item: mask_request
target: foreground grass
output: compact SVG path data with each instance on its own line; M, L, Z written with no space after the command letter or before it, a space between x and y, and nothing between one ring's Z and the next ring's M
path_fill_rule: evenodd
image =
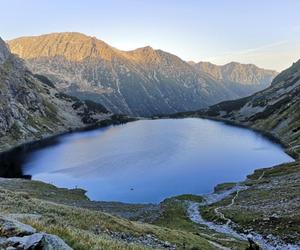
M162 241L167 241L176 245L178 249L216 249L216 245L212 245L212 242L233 249L245 249L246 244L229 237L210 230L191 221L187 214L187 202L202 202L202 197L194 195L184 195L167 199L161 203L161 212L153 225L131 221L99 211L92 206L93 202L88 200L83 190L78 189L70 190L57 187L37 181L0 179L0 214L17 214L22 221L31 225L39 230L59 236L75 249L148 249L148 246L135 243L128 244L120 237L115 237L115 233L123 233L137 239L149 234ZM300 237L300 205L299 201L300 193L300 162L288 163L276 167L256 170L243 184L249 186L248 190L240 191L234 205L228 207L234 194L217 203L201 208L203 217L210 221L214 221L218 223L224 223L214 212L215 207L220 207L225 216L233 221L239 226L238 230L253 230L264 235L272 234L292 243L296 242ZM224 190L230 188L233 183L219 185L216 191ZM77 204L91 204L92 209L82 208Z
M39 230L49 233L55 234L59 236L75 249L134 249L147 249L146 246L135 244L127 244L120 239L111 236L113 232L121 232L138 238L150 234L163 241L167 241L175 245L180 249L188 249L197 248L206 250L215 249L206 239L189 231L185 231L180 229L173 229L161 226L135 222L98 211L58 204L53 201L47 201L40 198L33 198L30 192L34 192L36 197L38 197L39 189L42 193L50 191L48 198L51 200L51 195L54 195L49 187L40 182L22 181L23 183L19 186L18 190L20 190L20 186L24 187L24 182L30 183L29 193L23 191L18 192L0 188L0 212L3 214L21 214L21 220L35 227ZM77 200L83 199L81 192L72 190L70 195L70 199ZM58 199L66 199L68 190L61 190L62 194L58 195Z

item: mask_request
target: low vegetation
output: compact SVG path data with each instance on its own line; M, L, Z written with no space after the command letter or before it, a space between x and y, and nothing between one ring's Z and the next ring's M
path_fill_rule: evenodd
M218 244L225 247L230 247L230 249L246 249L246 243L235 239L229 236L223 235L209 229L205 226L194 223L189 217L187 212L187 208L188 202L202 202L203 200L202 196L192 195L181 195L175 197L169 198L161 203L162 211L161 216L153 223L156 225L173 229L185 231L189 232L202 237L208 240ZM201 247L194 249L202 249ZM197 246L196 241L194 244ZM186 246L189 250L187 243Z
M233 242L226 241L226 238L206 235L212 233L206 229L202 229L196 224L190 221L186 214L184 197L190 200L201 200L201 197L191 195L179 196L180 200L174 199L168 199L160 205L163 207L161 216L155 221L154 225L132 221L97 210L94 207L90 209L80 207L81 204L94 203L87 199L83 190L77 189L71 190L58 188L52 185L36 181L23 180L17 179L0 179L0 208L1 214L10 215L20 220L24 223L29 224L41 231L57 235L63 239L68 244L75 249L134 249L163 248L170 249L176 245L177 249L215 249L211 241L226 245ZM239 246L240 243L234 242L233 246ZM148 240L148 237L152 238L156 240Z
M256 170L252 175L249 175L247 180L243 184L250 188L240 191L235 199L234 204L230 205L235 194L233 194L218 202L201 208L202 216L207 220L217 223L225 223L216 213L215 210L217 208L228 218L234 222L237 230L243 232L249 232L253 231L261 234L267 238L271 235L280 241L293 244L299 244L300 232L300 205L299 201L300 193L300 162L292 162L294 163L283 164L275 167Z

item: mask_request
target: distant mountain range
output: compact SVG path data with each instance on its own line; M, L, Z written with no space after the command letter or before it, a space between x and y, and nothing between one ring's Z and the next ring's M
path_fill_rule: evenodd
M116 113L122 113L137 116L148 116L194 110L206 107L220 101L243 97L263 89L268 86L277 73L275 71L260 69L253 65L244 65L237 63L231 63L223 66L219 66L208 63L189 63L182 60L178 57L169 53L149 47L140 48L132 51L122 51L112 47L100 40L78 33L55 33L46 35L18 38L8 42L11 51L26 60L27 65L33 73L47 76L59 90L82 99L89 99L102 104L110 111Z
M237 83L243 85L262 86L260 87L265 88L270 85L270 84L273 79L277 74L275 71L271 70L262 69L252 64L241 64L236 62L232 62L221 66L216 65L209 62L202 62L196 63L188 62L200 71L207 73L211 75L216 79L220 81L231 83Z

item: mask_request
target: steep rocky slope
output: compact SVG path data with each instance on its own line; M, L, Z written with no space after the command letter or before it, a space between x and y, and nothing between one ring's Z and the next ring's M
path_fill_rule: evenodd
M216 79L224 83L226 87L234 92L241 97L250 95L256 92L267 88L278 73L276 71L263 69L259 68L252 64L242 64L235 62L233 62L220 66L207 62L200 62L198 63L194 63L192 64L195 68L201 72L204 72L212 76Z
M93 103L90 101L82 101L59 92L54 88L53 83L46 78L40 75L34 75L26 68L21 60L11 54L4 41L0 39L0 130L1 142L0 151L24 142L45 137L73 129L82 127L93 124L110 116L107 110L99 104Z
M12 52L17 54L22 58L26 60L29 67L33 72L45 75L53 81L59 89L83 99L88 99L99 102L112 112L136 115L147 116L199 109L223 100L234 99L245 95L245 90L248 94L249 87L238 84L225 83L216 79L211 75L205 72L197 70L188 63L173 55L160 50L155 50L150 47L146 47L130 51L119 51L100 40L77 33L55 33L34 37L23 37L8 42Z
M176 115L174 116L185 116L196 115L228 121L237 124L251 127L273 136L282 141L288 149L290 153L296 156L300 153L300 75L300 60L277 76L273 81L270 87L264 90L247 97L240 99L231 101L227 101L214 105L207 109L204 109L199 111Z

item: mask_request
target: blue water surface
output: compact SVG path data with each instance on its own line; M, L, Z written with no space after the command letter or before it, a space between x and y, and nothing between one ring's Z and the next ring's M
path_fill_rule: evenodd
M91 131L74 133L59 137L57 144L32 152L24 166L24 173L31 175L34 180L39 180L62 187L72 188L77 187L87 190L87 194L92 200L119 201L133 203L157 203L168 197L185 193L200 194L211 192L216 184L224 182L232 182L244 180L254 169L271 166L293 160L280 146L259 134L247 129L231 126L220 122L195 118L177 119L142 120L117 126L112 126Z

